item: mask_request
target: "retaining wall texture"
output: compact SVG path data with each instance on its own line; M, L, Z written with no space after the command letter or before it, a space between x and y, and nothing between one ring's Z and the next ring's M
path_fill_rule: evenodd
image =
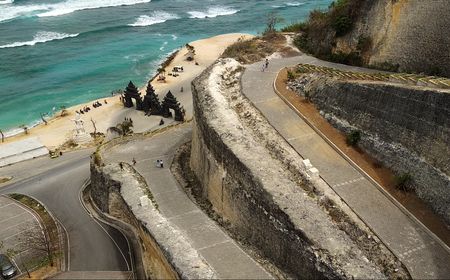
M337 40L337 48L346 51L350 45L355 49L361 36L371 38L372 44L369 53L369 64L388 62L400 65L400 71L427 72L439 72L443 75L450 77L450 37L447 32L450 28L450 7L449 0L363 0L359 17L351 33Z
M231 100L239 99L232 81L227 81L227 75L234 76L237 69L219 70L233 67L233 63L229 64L223 59L201 74L193 83L193 101L195 114L191 155L191 167L201 183L204 197L210 200L215 211L242 237L257 248L261 254L269 259L281 268L299 278L313 279L334 278L340 279L361 278L382 278L387 277L368 258L348 236L334 224L331 217L318 205L314 194L310 194L289 178L288 173L285 168L263 144L252 136L248 127L243 126L234 110L230 108L227 98L220 93L221 89L228 93L232 92ZM295 160L289 157L291 152L283 148L278 150L286 156L286 163L295 166ZM271 132L266 132L265 127L257 125L261 132L269 137ZM274 138L270 145L277 146L277 141L281 143L281 138ZM250 111L245 114L253 122ZM246 112L245 104L239 107Z
M378 160L398 173L407 173L412 174L416 191L419 197L430 205L436 213L440 214L450 226L450 91L382 83L351 81L343 81L311 75L307 82L301 81L295 89L300 93L308 92L312 100L324 116L337 128L347 133L355 129L361 130L363 134L360 145Z
M104 166L95 165L94 159L91 163L91 195L98 208L105 213L131 226L135 236L141 246L141 254L143 266L147 279L202 279L217 278L216 273L189 243L178 229L174 228L158 211L157 206L149 197L150 193L143 177L138 174L132 167L125 163L122 170L118 164L108 164ZM148 206L142 205L143 201Z

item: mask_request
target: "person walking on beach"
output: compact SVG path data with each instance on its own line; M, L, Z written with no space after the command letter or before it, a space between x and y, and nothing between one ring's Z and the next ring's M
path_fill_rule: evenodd
M134 157L133 156L132 162L133 166L135 166L137 162L136 161Z
M265 70L267 70L269 65L269 61L266 57L265 64Z

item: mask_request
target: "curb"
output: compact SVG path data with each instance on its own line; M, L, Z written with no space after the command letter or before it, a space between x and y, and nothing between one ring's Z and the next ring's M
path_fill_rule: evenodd
M280 93L276 86L276 81L278 80L280 72L288 67L285 67L279 70L273 82L273 88L275 92L296 114L300 117L328 144L341 156L354 168L359 172L370 182L377 187L378 190L386 197L406 215L413 221L416 223L429 235L440 245L450 254L450 248L435 234L429 229L419 220L400 203L388 192L377 182L368 174L362 169L341 150L327 137L316 127L294 106Z
M130 261L131 271L134 279L145 278L145 273L139 270L134 260L135 255L133 254L136 250L129 240L132 236L128 236L124 229L119 226L112 223L104 219L107 218L116 221L114 218L110 217L99 209L97 207L93 201L89 191L89 207L84 203L83 196L85 194L85 190L89 187L91 183L90 179L86 179L81 188L79 194L79 199L82 206L88 215L93 219L103 223L116 229L123 235L127 242L128 249L130 250L130 257L129 255ZM137 278L138 274L143 274L138 277ZM120 221L117 222L121 223L126 224Z

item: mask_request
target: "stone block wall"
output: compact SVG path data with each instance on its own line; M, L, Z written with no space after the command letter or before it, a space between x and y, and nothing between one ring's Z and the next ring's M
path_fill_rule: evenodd
M322 114L336 127L346 133L356 130L362 131L361 146L381 162L394 170L397 174L408 173L413 177L416 192L420 198L426 202L450 224L450 104L450 91L394 84L354 81L345 81L311 75L309 79L304 77L297 88L294 81L293 87L301 94L307 92Z

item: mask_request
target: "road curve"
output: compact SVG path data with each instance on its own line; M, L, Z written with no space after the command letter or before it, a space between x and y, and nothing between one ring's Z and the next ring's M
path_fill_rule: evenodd
M90 151L71 152L69 160L62 158L54 160L43 158L16 164L0 170L1 173L18 174L18 181L0 188L0 194L19 193L31 196L42 202L64 226L68 232L69 246L69 260L68 269L72 271L129 271L128 248L126 240L117 230L106 225L97 223L94 219L87 214L80 201L79 196L82 185L89 176L89 159ZM26 177L27 169L31 171L34 167L42 172Z

